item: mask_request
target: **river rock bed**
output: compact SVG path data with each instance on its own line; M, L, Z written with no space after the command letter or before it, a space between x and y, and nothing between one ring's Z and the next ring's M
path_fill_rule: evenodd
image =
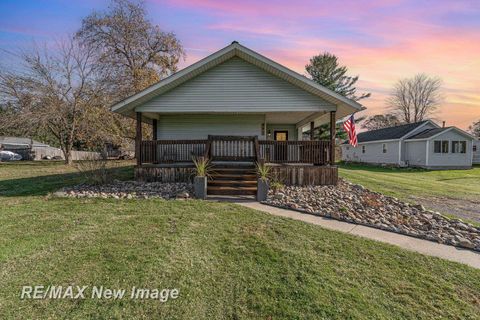
M93 185L83 184L62 189L54 194L56 196L83 198L95 198L134 199L139 198L143 199L152 198L175 199L187 199L192 197L193 193L193 185L186 183L170 183L152 182L148 183L144 182L128 181L114 181L113 183L102 185Z
M409 204L392 197L370 191L362 186L353 184L341 179L337 186L286 186L280 191L274 192L270 190L265 204L285 208L293 209L304 212L368 226L421 238L437 242L480 251L480 228L457 219L450 219L437 212L426 210L423 206Z

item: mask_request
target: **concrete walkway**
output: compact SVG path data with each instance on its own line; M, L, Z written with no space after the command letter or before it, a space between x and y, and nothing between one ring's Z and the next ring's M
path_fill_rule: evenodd
M290 218L321 226L328 229L339 231L395 245L405 249L418 252L422 254L438 257L465 264L480 269L480 254L470 250L462 249L429 241L382 230L327 218L308 214L305 214L292 210L278 208L266 205L253 201L233 201L237 204L278 216Z

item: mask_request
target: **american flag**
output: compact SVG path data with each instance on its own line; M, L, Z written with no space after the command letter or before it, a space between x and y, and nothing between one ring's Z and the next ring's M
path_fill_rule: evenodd
M353 114L343 123L343 127L345 131L348 135L349 139L349 144L355 147L357 147L357 137L356 133L354 116Z

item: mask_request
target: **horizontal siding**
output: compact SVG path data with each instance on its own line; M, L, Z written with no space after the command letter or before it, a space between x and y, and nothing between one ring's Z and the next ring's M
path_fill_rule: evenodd
M217 115L199 114L197 115L162 115L158 121L157 128L158 139L207 139L209 135L223 135L246 136L252 136L256 135L261 139L265 139L261 131L264 120L264 115Z
M452 166L453 167L459 167L466 166L468 167L472 165L472 144L473 140L469 139L462 135L461 135L454 131L447 131L434 138L431 139L429 145L429 153L428 166L431 167L437 166L442 167ZM444 140L449 141L449 153L444 154L438 153L434 153L434 140ZM452 153L451 147L452 147L451 141L466 141L467 148L466 149L466 153Z
M480 164L480 141L476 141L477 140L473 141L473 143L476 147L476 151L474 152L473 153L473 163L476 164ZM473 146L472 149L473 151Z
M347 161L368 163L379 164L398 164L399 154L399 141L394 141L392 142L386 142L387 148L387 152L383 154L383 143L380 142L376 143L370 143L360 144L356 147L348 145L342 145L342 160ZM362 153L362 148L363 144L365 147L365 153Z
M335 108L332 104L289 83L264 71L257 67L239 58L235 57L207 71L164 94L154 98L135 110L141 112L253 112L276 111L317 111Z

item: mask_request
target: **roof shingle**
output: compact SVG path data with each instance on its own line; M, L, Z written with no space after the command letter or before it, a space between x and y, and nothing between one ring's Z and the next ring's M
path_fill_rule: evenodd
M414 135L407 138L407 140L414 139L423 139L431 137L443 131L450 129L450 127L446 127L442 128L433 128L424 130Z
M361 133L357 135L358 143L366 142L383 140L387 140L398 139L404 136L416 128L428 121L429 120L407 124L375 130L370 131Z

